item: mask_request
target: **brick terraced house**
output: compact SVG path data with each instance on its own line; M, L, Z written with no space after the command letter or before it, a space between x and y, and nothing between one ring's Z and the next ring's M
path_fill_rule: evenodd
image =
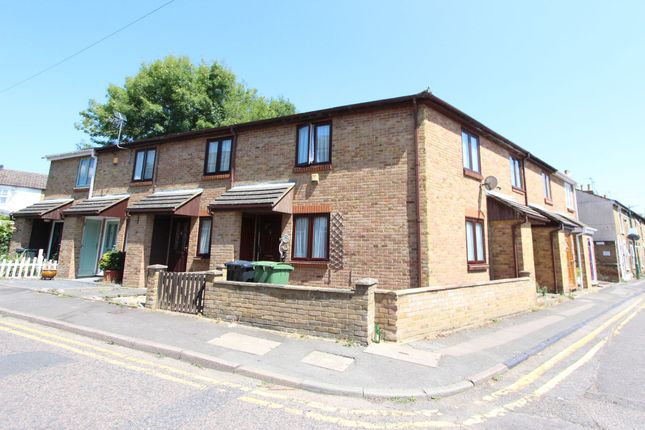
M289 236L286 260L295 266L292 282L334 286L350 286L353 279L369 275L378 278L381 287L391 289L474 282L515 277L526 271L550 289L567 291L577 288L575 266L588 268L588 249L577 242L591 231L577 221L574 182L550 165L426 91L416 95L340 107L243 124L165 136L109 147L51 156L50 178L40 213L32 207L13 214L26 225L13 241L23 247L32 236L47 237L52 232L41 225L63 222L60 269L66 277L94 275L101 251L114 247L128 250L124 285L142 285L145 265L156 263L168 264L173 271L208 270L232 259L279 260L279 238ZM497 179L496 188L487 187L482 180L491 175Z
M42 226L63 221L59 261L60 277L95 276L100 253L113 247L126 251L124 286L144 286L147 265L162 264L177 272L212 270L233 259L287 261L295 267L289 284L350 289L358 278L376 278L382 291L481 285L500 280L525 278L554 292L567 292L594 282L589 245L594 230L579 222L572 178L429 92L327 109L253 122L158 137L82 152L52 157L44 210L29 208L13 214L19 227L12 248L33 244L36 235L44 242L48 231Z
M597 230L594 240L598 276L600 280L612 282L628 281L642 275L642 265L645 260L645 249L642 242L645 231L645 218L641 215L632 211L629 207L616 200L595 194L588 186L586 190L578 189L576 195L579 203L580 219Z

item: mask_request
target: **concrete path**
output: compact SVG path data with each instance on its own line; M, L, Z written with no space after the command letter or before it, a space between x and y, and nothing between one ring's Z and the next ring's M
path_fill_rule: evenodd
M402 345L383 344L364 347L349 343L292 335L220 322L192 315L123 307L101 301L86 300L66 293L74 290L73 286L67 286L65 296L59 296L38 292L48 287L47 281L0 281L0 313L29 320L130 347L183 359L198 364L314 391L368 397L439 396L458 392L509 368L568 335L567 341L583 335L587 327L598 324L636 300L645 289L645 282L614 285L546 309L491 323L487 326L457 332L449 336Z

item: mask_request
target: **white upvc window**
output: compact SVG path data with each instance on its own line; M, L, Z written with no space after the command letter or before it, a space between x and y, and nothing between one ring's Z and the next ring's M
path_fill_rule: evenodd
M90 186L92 177L94 173L94 159L90 157L86 157L79 160L79 165L76 180L75 186L78 188L87 188Z
M9 188L0 188L0 204L6 204L10 197L10 195L11 193Z
M573 186L568 183L564 183L565 187L566 205L568 209L570 209L574 210L575 208L573 190Z

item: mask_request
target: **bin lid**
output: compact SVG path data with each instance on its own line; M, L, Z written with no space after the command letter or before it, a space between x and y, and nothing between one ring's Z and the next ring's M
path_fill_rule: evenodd
M251 268L252 266L251 262L246 260L235 260L223 264L228 267L236 267Z
M279 264L279 263L271 261L255 261L257 262L253 262L252 264L255 269L256 265L257 267L272 268L277 264Z
M284 263L276 263L273 268L273 270L292 271L294 270L294 267L291 265Z

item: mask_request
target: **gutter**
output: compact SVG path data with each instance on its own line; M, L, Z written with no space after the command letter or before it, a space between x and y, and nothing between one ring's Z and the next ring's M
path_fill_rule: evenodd
M417 277L418 287L424 286L422 282L423 281L422 270L422 250L421 227L422 225L420 215L421 211L420 206L420 169L418 131L418 110L417 97L412 97L413 111L413 136L414 142L415 164L415 206L416 228L417 262Z

